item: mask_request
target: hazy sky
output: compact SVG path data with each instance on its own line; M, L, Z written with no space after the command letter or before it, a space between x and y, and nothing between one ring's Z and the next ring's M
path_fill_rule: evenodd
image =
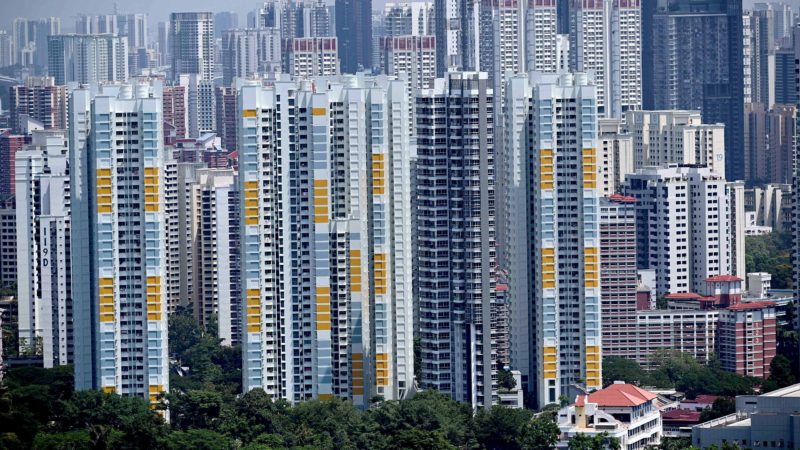
M23 17L34 18L48 16L61 16L65 31L70 31L74 26L75 16L81 13L112 13L115 2L111 0L0 0L0 28L10 29L10 24L14 17ZM169 12L177 11L216 11L230 10L238 12L240 16L240 25L245 25L246 13L261 3L257 0L130 0L116 2L118 10L122 12L144 12L150 14L150 29L155 31L157 22L167 20ZM373 0L373 8L380 8L387 0ZM744 0L745 7L751 6L755 0ZM796 5L800 4L800 0L787 0ZM327 0L330 4L335 0Z

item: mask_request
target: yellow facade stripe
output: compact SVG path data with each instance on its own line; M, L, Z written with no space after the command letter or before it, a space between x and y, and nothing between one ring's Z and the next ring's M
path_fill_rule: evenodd
M158 175L159 173L159 169L156 167L147 167L145 168L144 169L144 173L146 176L149 175Z
M314 187L327 187L329 183L327 179L315 179L313 183Z
M257 111L254 109L246 109L242 111L242 116L246 118L253 118L257 116Z
M312 115L315 116L322 116L327 114L327 109L323 107L314 107L316 108L312 108Z

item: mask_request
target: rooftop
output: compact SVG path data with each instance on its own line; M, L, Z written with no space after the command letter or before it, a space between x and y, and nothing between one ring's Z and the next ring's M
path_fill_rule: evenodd
M706 279L707 282L739 282L743 281L742 279L736 276L732 275L716 275L718 276L713 276Z
M668 411L662 412L662 420L672 422L695 423L699 423L700 421L701 412L692 410L680 409L676 409Z
M631 384L616 382L603 389L590 394L588 401L594 403L601 407L626 407L639 406L658 397L657 395Z
M733 311L739 311L748 310L761 309L769 307L775 307L775 302L771 301L754 301L752 302L740 303L726 309Z

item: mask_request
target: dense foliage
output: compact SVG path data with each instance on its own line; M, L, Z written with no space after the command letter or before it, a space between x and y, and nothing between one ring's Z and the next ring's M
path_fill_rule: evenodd
M649 386L659 388L673 388L686 394L690 399L699 394L707 394L725 396L732 396L753 393L755 387L764 382L760 379L740 376L736 374L722 370L714 360L708 365L702 364L689 354L675 351L664 351L652 355L654 370L647 371L634 361L616 357L603 358L603 372L604 382L608 384L614 381L623 381L643 386Z
M355 449L545 449L554 448L559 432L552 407L537 416L527 410L512 410L500 407L474 414L470 406L455 402L436 392L423 392L406 401L383 401L364 412L344 400L310 401L293 406L283 401L274 401L261 389L240 395L240 349L221 347L212 330L201 330L188 313L182 312L172 318L170 328L171 352L175 365L171 380L171 392L164 397L164 405L169 405L171 423L167 425L145 400L92 391L74 392L71 366L53 369L23 368L10 370L0 391L0 449L205 449L209 450L328 449L344 450Z
M772 275L771 286L775 289L792 289L792 266L791 261L792 239L789 233L774 232L769 234L760 236L747 236L745 245L746 257L746 272L767 272Z

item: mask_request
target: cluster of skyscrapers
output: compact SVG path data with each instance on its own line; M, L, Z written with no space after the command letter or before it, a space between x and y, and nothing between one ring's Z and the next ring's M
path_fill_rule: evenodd
M780 193L792 191L800 32L790 6L766 3L743 13L741 1L637 0L448 0L395 2L373 12L371 1L272 0L253 10L240 28L236 12L175 12L150 40L146 14L80 15L73 33L63 33L60 19L15 20L12 35L0 34L0 67L26 78L10 88L6 129L0 132L0 284L17 286L15 313L21 353L41 356L45 366L75 364L76 387L156 399L169 388L169 315L186 306L202 326L215 324L223 345L241 345L244 390L259 389L292 402L337 396L366 408L374 398L401 399L420 389L434 389L477 407L501 404L497 370L513 370L536 407L602 387L602 356L622 356L646 363L648 354L662 348L679 348L703 359L720 352L726 370L765 377L774 351L775 303L747 301L744 248L749 206L782 226ZM772 345L741 356L739 326L753 326ZM684 341L675 322L711 331ZM655 297L668 298L669 308L656 309Z

